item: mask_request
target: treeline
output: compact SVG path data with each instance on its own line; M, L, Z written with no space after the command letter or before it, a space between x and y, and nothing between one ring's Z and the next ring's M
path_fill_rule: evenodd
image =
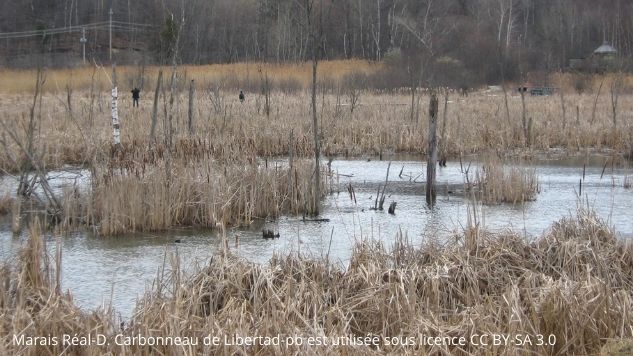
M116 61L155 63L168 63L178 35L178 59L180 63L196 64L258 61L281 62L310 59L310 40L319 41L320 55L323 59L356 58L393 61L404 71L403 78L419 72L432 73L441 82L459 86L458 81L488 83L522 78L527 72L538 70L552 71L564 69L572 58L586 57L606 39L623 55L629 55L633 48L633 2L624 0L289 0L120 0L87 2L76 0L32 0L0 3L0 32L10 32L69 27L83 24L108 22L110 7L115 21L128 24L141 23L154 25L146 31L117 28L113 29L113 44ZM47 58L64 53L65 57L58 65L72 64L82 59L78 32L56 35L0 39L3 65L32 65L23 55L35 53ZM109 35L107 26L87 30L87 56L102 61L109 60ZM311 6L311 22L318 35L312 37L307 25L306 6Z

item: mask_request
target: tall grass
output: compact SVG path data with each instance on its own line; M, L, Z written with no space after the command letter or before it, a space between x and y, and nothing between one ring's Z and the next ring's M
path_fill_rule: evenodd
M109 84L100 82L75 83L67 89L52 78L64 71L48 73L48 90L34 108L32 96L18 93L0 95L1 105L5 113L3 131L14 130L10 136L1 133L0 171L16 172L24 166L25 156L20 143L30 141L25 131L33 108L37 123L33 150L40 168L46 170L70 164L88 167L94 172L90 195L77 201L75 191L69 191L64 199L66 225L95 224L105 234L163 229L182 224L213 226L218 224L241 225L257 217L278 215L288 203L293 212L299 213L314 205L315 199L304 185L311 177L299 167L293 199L288 199L288 173L252 168L256 161L290 153L291 142L295 157L309 157L313 152L313 136L309 115L309 93L301 90L290 94L281 90L273 91L269 98L271 109L266 115L265 98L258 92L247 92L246 103L239 103L236 91L221 88L221 82L204 83L206 67L184 67L176 78L173 105L168 102L166 92L158 93L156 142L150 142L152 95L143 94L140 108L132 108L130 99L122 94L119 101L119 115L121 119L122 146L116 154L124 158L119 162L112 156ZM627 116L620 113L619 127L614 131L611 116L611 100L605 93L598 98L594 119L593 114L594 95L565 95L565 102L571 107L578 107L576 119L568 118L565 125L561 117L561 103L558 97L526 97L527 114L532 118L530 148L519 131L523 108L517 95L509 98L510 121L506 118L503 94L482 91L466 97L450 97L446 119L442 149L449 157L494 151L532 155L536 151L554 148L575 151L591 149L629 152L633 141L633 126ZM402 152L425 153L428 121L420 115L411 119L410 96L398 92L386 93L358 90L355 110L349 110L351 98L338 90L335 82L332 89L319 92L318 109L322 153L325 157ZM534 173L502 169L493 164L488 172L481 172L479 185L490 203L532 200L537 187ZM194 97L192 133L188 127L188 94L177 89L188 82L186 78L199 77ZM307 70L301 66L289 67L265 66L273 79L288 79ZM251 75L251 66L215 67L208 75ZM328 74L337 78L349 69L372 70L349 62L331 62ZM164 145L168 121L173 117L173 146L170 151ZM633 100L631 94L621 94L619 111L625 111ZM132 68L121 68L120 78L133 78L136 74ZM67 74L65 79L91 77L92 69L83 74ZM423 95L416 112L424 113L428 101ZM170 169L165 168L165 154L170 156ZM237 186L242 176L247 177L242 188ZM121 94L128 83L121 79ZM169 180L169 171L173 169L174 179ZM151 88L156 84L150 81L145 84Z
M208 336L304 336L304 345L262 346L191 346L184 350L177 346L108 346L69 350L88 355L111 352L143 355L156 354L213 354L217 353L312 354L338 353L359 355L393 353L480 355L534 354L549 355L569 354L582 355L597 354L608 340L625 340L633 337L633 246L617 239L611 230L592 213L581 211L578 215L558 221L543 236L532 242L512 234L492 234L477 230L478 239L465 243L464 235L445 246L431 241L419 247L412 246L404 236L399 236L391 249L369 240L357 243L348 265L342 266L291 254L275 256L267 265L254 264L228 254L215 256L205 268L189 277L182 273L176 260L138 303L131 321L121 329L113 327L112 311L80 312L66 297L54 293L43 280L44 265L35 266L32 261L39 257L32 250L19 266L41 276L21 282L23 273L4 273L5 282L0 286L0 322L4 335L57 335L61 333L103 333L111 337L118 332L126 336L182 336L202 338ZM420 337L467 337L494 333L517 335L523 340L529 334L531 342L520 345L513 342L501 345L423 346ZM307 337L318 336L333 339L344 335L378 335L382 346L307 346ZM17 347L5 336L0 346L4 352L29 354L58 353L62 350L54 347ZM382 337L414 337L415 345L385 345ZM551 345L536 342L537 333L557 342ZM11 298L16 290L31 297Z
M51 264L41 231L40 223L36 220L30 227L27 242L20 254L16 266L4 265L0 267L0 354L7 355L77 354L97 355L102 351L94 346L85 347L62 345L61 338L63 334L88 333L112 333L114 329L114 315L111 311L99 310L88 312L80 310L73 302L72 296L61 292L61 276L60 272L61 260L59 255L55 265ZM23 336L57 336L60 341L58 345L32 346L20 345L14 342L14 335L18 337Z
M163 165L140 168L127 167L122 175L116 170L112 170L97 178L84 214L97 224L102 235L111 235L129 232L165 230L177 226L194 226L211 228L250 225L255 219L276 218L283 212L294 213L310 213L311 209L321 197L316 197L312 189L312 166L310 162L296 161L291 170L286 166L260 165L256 162L245 165L231 164L221 165L209 160L198 160L187 165L177 161L171 168L169 179ZM326 192L327 179L323 179L321 191ZM292 174L292 186L287 180Z
M488 204L510 203L515 204L535 200L539 191L538 178L535 169L531 168L516 166L505 166L497 157L484 160L483 166L475 171L474 188L479 198L483 203Z
M259 88L261 77L267 73L277 87L282 88L288 83L295 82L298 89L307 88L311 80L311 63L287 63L281 64L250 62L228 64L217 64L198 66L180 66L179 71L181 76L194 79L204 87L218 85L232 89L247 88ZM68 87L78 90L85 90L91 88L94 72L94 82L97 87L106 90L111 84L111 72L109 67L100 67L95 71L93 67L88 66L69 69L59 69L48 72L43 90L47 92L56 92L63 91ZM348 73L356 72L370 74L383 67L383 65L362 60L333 60L320 63L320 80L324 82L331 81L336 82ZM35 75L36 70L0 70L0 93L11 94L19 94L32 92L34 88L32 79ZM145 68L129 66L122 66L117 68L118 74L118 81L121 86L140 86L144 83L146 91L155 83L160 67L152 66Z
M444 149L448 156L493 151L532 152L536 150L563 149L569 151L613 149L617 152L628 152L633 141L633 124L622 113L618 129L614 131L610 112L610 98L604 94L598 100L595 122L591 121L594 97L590 95L569 95L565 97L570 106L578 106L578 120L569 118L564 130L560 112L560 101L555 97L527 97L528 116L533 118L531 147L526 149L522 136L517 134L521 116L521 103L514 96L509 99L512 127L505 118L503 96L489 96L482 93L464 98L452 97L448 107ZM176 95L174 106L174 142L192 139L202 141L209 148L205 154L221 159L255 154L261 156L287 154L290 128L294 130L297 156L306 156L312 151L311 126L309 120L309 96L304 92L289 94L274 92L270 95L271 113L268 117L263 110L264 100L259 94L248 94L245 104L239 103L236 92L219 91L217 101L212 91L199 86L195 97L193 138L187 134L187 94ZM382 94L363 92L354 113L346 109L347 99L333 94L319 95L319 114L323 152L325 156L372 154L395 152L424 153L427 121L422 117L412 123L408 96L398 94ZM65 164L84 164L109 151L111 139L111 125L108 94L103 90L91 98L85 90L71 94L71 116L67 107L65 93L44 94L39 131L42 139L37 141L38 157L46 168L60 167ZM141 99L141 109L131 108L131 99L121 95L119 110L122 124L122 143L132 149L147 150L151 121L151 99L146 96ZM33 98L19 95L4 98L5 119L9 127L24 127ZM13 159L21 157L21 150L10 141L9 149L0 153L0 169L15 171L18 165ZM623 113L633 101L633 96L623 94L619 104ZM163 131L163 100L161 96L157 131L160 136ZM423 98L418 111L424 113L427 100Z

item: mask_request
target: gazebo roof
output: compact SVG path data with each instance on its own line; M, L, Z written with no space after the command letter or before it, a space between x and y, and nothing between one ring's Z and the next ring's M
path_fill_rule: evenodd
M605 41L605 42L593 52L595 54L613 54L617 53L617 50Z

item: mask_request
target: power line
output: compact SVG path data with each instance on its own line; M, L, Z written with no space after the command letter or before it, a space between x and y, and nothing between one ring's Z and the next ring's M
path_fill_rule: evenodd
M83 29L90 30L99 30L107 28L111 25L109 21L107 22L99 22L55 28L36 30L26 31L8 32L0 33L0 39L24 38L31 37L40 37L50 35L70 33L83 31ZM127 31L135 31L142 32L151 31L154 26L147 24L132 23L119 21L112 21L112 28L115 29Z

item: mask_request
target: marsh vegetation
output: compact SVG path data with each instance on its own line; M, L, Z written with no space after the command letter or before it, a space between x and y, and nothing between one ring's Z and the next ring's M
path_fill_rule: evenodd
M2 73L13 78L38 77L34 87L17 80L0 95L2 108L0 167L5 177L15 177L16 185L0 196L0 214L9 215L15 234L28 230L28 241L15 266L2 266L0 289L0 325L3 331L2 353L60 353L65 349L55 346L15 346L7 335L20 334L93 332L108 335L177 335L203 338L207 334L315 335L464 336L485 332L554 335L556 345L508 345L494 349L491 354L511 354L521 351L542 354L594 354L610 339L631 338L632 250L600 217L585 210L555 223L550 229L531 238L511 232L487 231L476 212L479 203L511 210L538 199L542 184L531 160L556 150L560 155L599 153L605 161L601 176L626 162L633 135L628 111L633 99L623 83L617 100L588 84L583 93L566 92L564 97L524 97L484 87L465 96L447 89L439 93L438 131L438 162L459 165L459 180L439 190L438 207L453 198L472 203L470 223L443 239L412 240L402 231L389 246L363 235L354 241L350 259L340 265L327 253L323 259L299 253L278 253L264 264L246 260L231 252L226 231L289 215L303 221L319 221L319 206L328 196L348 192L354 214L372 209L365 200L386 202L401 189L423 190L425 174L387 166L387 178L371 185L372 193L368 200L359 179L353 182L332 163L343 157L356 157L358 161L387 159L396 154L427 154L429 123L426 116L431 92L419 88L412 96L408 89L372 90L367 85L381 68L356 62L335 63L319 80L316 111L311 106L309 67L263 67L244 77L244 67L180 68L169 83L162 83L156 67L143 73L146 86L139 108L132 108L132 98L118 97L121 145L112 145L111 96L104 94L109 85L106 70ZM178 227L215 230L223 245L206 266L186 273L176 254L163 261L157 278L122 325L115 309L82 310L61 287L61 248L56 245L57 256L48 256L43 235L53 232L60 240L69 231L93 231L100 238L135 238L128 233L168 232ZM229 352L304 353L342 352L352 354L394 352L478 354L492 351L479 346L427 348L419 345L387 348L293 346L288 349L229 347ZM172 347L111 347L68 348L68 353L216 353L221 349L197 347L185 352ZM56 188L50 173L79 168L87 179ZM118 68L118 82L136 83L139 77L134 68ZM319 187L315 188L314 136L320 140ZM586 169L578 166L580 202ZM612 186L626 189L631 180L626 177ZM311 115L316 112L319 123L315 136ZM409 205L397 203L396 216ZM243 104L237 96L241 87L246 94ZM389 171L403 183L395 187Z

